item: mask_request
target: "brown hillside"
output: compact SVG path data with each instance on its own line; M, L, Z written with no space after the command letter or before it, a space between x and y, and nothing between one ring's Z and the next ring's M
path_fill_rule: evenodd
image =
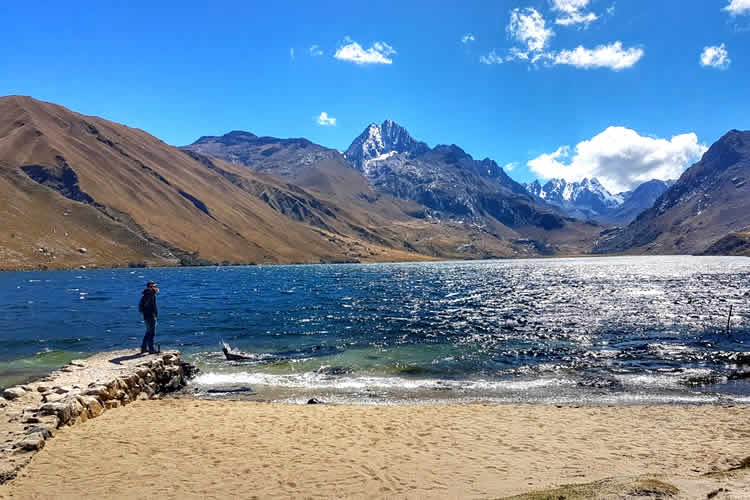
M5 231L0 232L0 269L56 268L77 266L172 265L202 262L261 263L422 260L429 258L474 258L528 256L585 252L597 228L573 222L558 230L510 228L492 219L483 224L469 224L459 220L425 218L422 205L376 193L358 172L337 160L311 164L289 158L289 162L258 171L171 146L142 131L26 97L0 97L0 216ZM288 169L279 176L266 174L279 167Z
M195 252L212 261L272 263L330 261L363 257L369 259L411 259L420 257L368 241L373 239L388 242L361 229L365 237L353 238L336 226L352 226L343 210L318 199L300 188L214 160L212 168L142 131L97 118L76 114L60 106L14 95L0 100L0 213L5 229L0 237L0 268L63 267L74 265L126 265L130 263L175 264Z
M705 252L713 254L742 254L742 235L723 240L728 234L747 232L750 228L750 131L731 130L713 144L699 161L684 172L680 178L654 202L653 207L643 212L628 226L617 231L611 231L603 234L595 249L599 253L616 252L658 254L699 254Z

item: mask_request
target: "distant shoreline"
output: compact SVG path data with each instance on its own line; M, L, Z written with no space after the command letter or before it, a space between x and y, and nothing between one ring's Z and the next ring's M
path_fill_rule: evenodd
M314 262L307 263L301 262L277 263L217 264L219 263L192 266L170 265L146 266L88 266L84 268L78 267L48 267L8 268L0 267L0 273L5 272L65 271L77 271L127 269L133 270L154 269L199 268L244 267L311 266L334 265L346 265L359 264L363 265L376 264L396 264L442 262L475 262L498 261L537 260L595 258L626 257L741 257L750 258L750 256L738 255L705 255L683 254L636 254L615 253L611 254L583 254L524 256L497 257L482 259L459 259L426 257L420 260L378 261L348 261Z

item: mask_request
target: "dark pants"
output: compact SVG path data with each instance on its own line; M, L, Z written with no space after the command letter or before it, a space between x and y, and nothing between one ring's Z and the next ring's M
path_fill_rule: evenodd
M154 342L156 323L156 318L152 315L144 315L144 321L146 325L146 332L143 339L141 347L141 352L155 352Z

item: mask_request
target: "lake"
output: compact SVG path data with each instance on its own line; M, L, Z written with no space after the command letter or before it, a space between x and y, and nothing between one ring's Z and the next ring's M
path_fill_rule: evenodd
M146 280L159 282L159 319L156 340L164 348L178 348L202 370L189 389L200 397L228 397L221 392L249 385L257 394L236 397L298 402L314 396L328 401L382 404L440 400L559 403L563 404L750 403L750 258L669 256L510 260L416 263L83 270L0 273L0 387L37 377L85 353L139 346L145 328L136 308ZM222 341L257 358L249 362L227 362L220 350ZM733 315L726 331L730 305Z

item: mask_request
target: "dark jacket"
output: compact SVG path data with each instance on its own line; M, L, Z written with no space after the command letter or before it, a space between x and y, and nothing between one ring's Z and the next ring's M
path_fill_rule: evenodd
M139 306L139 311L145 316L158 317L158 312L156 298L156 291L148 288L142 291L143 295L140 301Z

